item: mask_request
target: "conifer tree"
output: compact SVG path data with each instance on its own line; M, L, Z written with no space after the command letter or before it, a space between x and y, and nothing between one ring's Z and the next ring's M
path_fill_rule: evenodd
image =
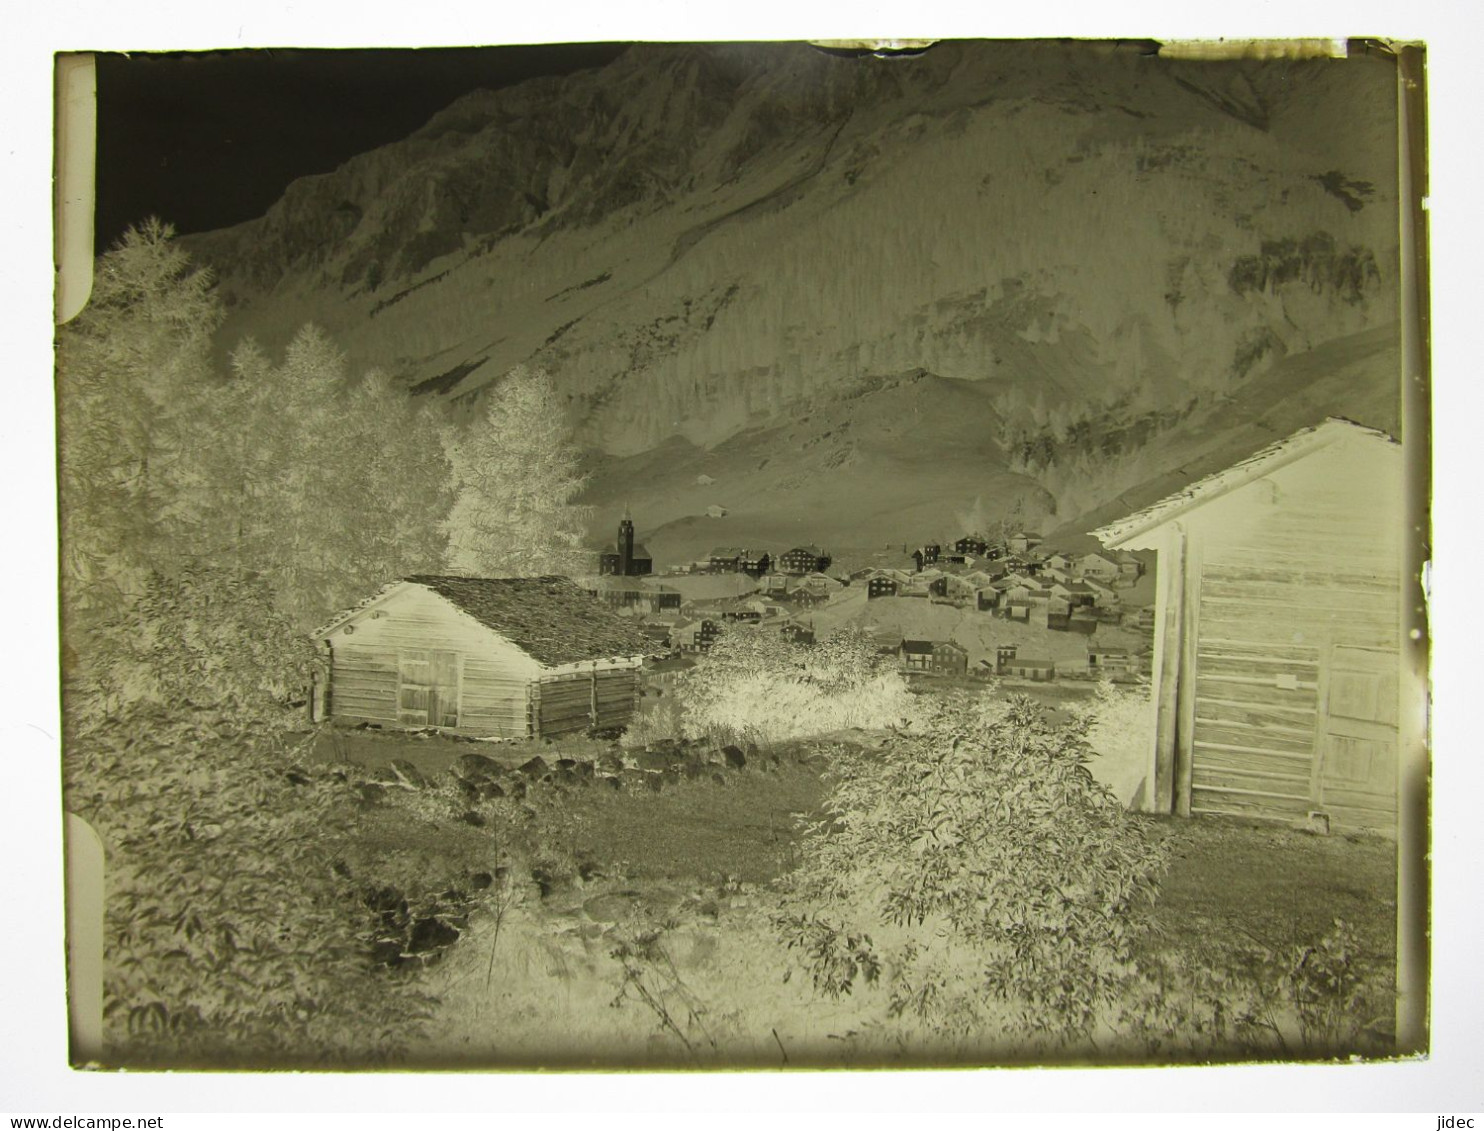
M588 509L574 503L586 482L564 418L563 407L547 374L518 367L505 377L488 401L485 415L449 444L456 497L447 525L449 569L478 576L527 576L582 573L586 556L583 546Z
M59 332L57 351L62 577L68 620L112 615L158 569L170 569L191 550L195 534L211 508L199 492L201 446L207 442L192 411L211 381L210 342L224 315L208 272L191 267L188 256L173 243L173 228L153 218L127 232L97 263L92 294L86 308Z

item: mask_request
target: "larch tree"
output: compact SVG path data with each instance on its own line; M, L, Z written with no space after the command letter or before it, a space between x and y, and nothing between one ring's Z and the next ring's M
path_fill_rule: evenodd
M142 588L152 571L173 568L187 554L212 507L201 489L201 455L212 438L204 434L193 410L212 381L211 340L224 315L209 273L191 266L188 256L173 243L173 228L153 218L133 229L97 261L93 291L85 309L59 331L57 347L62 580L68 622L111 615Z
M294 337L277 365L250 339L232 355L235 382L221 414L235 421L222 465L222 494L233 501L233 529L227 531L222 556L271 581L280 607L301 628L308 627L390 579L435 568L444 555L443 522L450 506L449 471L441 429L428 407L414 403L395 383L376 371L353 379L346 356L320 328L308 324Z
M449 442L449 455L456 495L446 526L448 541L447 564L451 571L478 576L572 575L583 571L586 555L583 546L588 510L574 502L587 482L579 467L579 454L570 440L563 407L548 375L520 367L508 373L489 398L484 416Z

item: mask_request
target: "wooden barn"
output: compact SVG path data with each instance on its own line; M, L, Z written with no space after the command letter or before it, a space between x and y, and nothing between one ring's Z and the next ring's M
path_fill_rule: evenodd
M483 737L535 737L626 725L634 713L645 655L665 651L631 622L561 577L491 579L441 576L415 576L393 583L312 634L327 661L328 679L317 704L317 716L393 727L434 728Z
M1397 808L1400 639L1404 521L1404 470L1401 447L1388 436L1343 420L1304 430L1094 534L1109 548L1158 551L1154 670L1157 717L1143 807L1159 812L1229 814L1288 822L1327 820L1330 828L1394 831Z

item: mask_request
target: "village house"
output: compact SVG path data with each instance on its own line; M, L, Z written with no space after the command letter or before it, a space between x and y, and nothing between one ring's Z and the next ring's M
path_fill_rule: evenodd
M1346 421L1335 419L1302 431L1093 533L1110 549L1154 550L1158 553L1153 670L1157 724L1148 759L1144 808L1187 815L1210 813L1396 834L1401 757L1420 782L1426 755L1420 731L1402 731L1416 704L1402 682L1406 481L1401 447L1391 437Z
M1006 549L1010 555L1021 556L1029 553L1041 544L1043 540L1039 534L1022 531L1018 531L1007 536L1005 540Z
M870 578L867 584L867 600L898 595L898 583L894 578L884 575L878 575Z
M613 575L621 577L647 576L653 572L653 561L646 548L635 542L634 524L626 510L619 525L617 539L612 549L599 553L598 570L599 575Z
M706 617L692 620L685 620L673 627L670 638L673 646L681 652L689 654L703 653L709 650L713 644L724 632L721 622L717 619Z
M985 555L989 547L988 540L979 535L967 535L955 541L953 548L955 554L980 556Z
M933 669L934 645L931 641L902 639L898 647L899 662L902 670L908 672L925 672Z
M1008 666L1016 657L1018 653L1018 646L1013 644L1002 644L996 647L996 655L994 663L994 670L997 675L1004 675L1008 673Z
M710 572L721 573L740 572L743 558L745 551L738 547L718 547L711 550L707 559L707 567Z
M791 549L780 556L778 567L784 573L800 575L824 571L829 568L832 561L830 555L813 544Z
M763 551L748 550L743 549L738 560L738 571L756 577L760 577L769 572L771 565L771 558L769 554Z
M394 582L311 634L329 673L316 695L315 717L392 727L433 728L472 736L515 738L550 736L591 728L625 726L633 716L644 658L662 650L632 622L620 617L565 578L551 577L495 579L423 575Z
M1078 577L1085 577L1111 583L1120 576L1121 568L1119 560L1113 554L1104 552L1091 552L1080 556L1076 561L1075 572Z
M1117 675L1131 675L1137 673L1137 661L1126 648L1088 644L1088 668L1091 673L1100 677L1110 678Z
M1007 661L1004 666L1004 674L1009 677L1041 682L1051 681L1055 678L1056 672L1055 662L1050 660L1022 658L1017 656Z
M719 519L727 516L728 512L727 508L718 504L712 504L707 507L705 512L708 517Z
M682 594L674 588L646 580L630 580L622 576L601 576L583 583L582 587L590 595L618 610L645 613L657 613L680 609L682 602Z
M966 648L954 641L935 641L932 646L931 670L937 674L948 675L966 675L968 667L968 653Z
M915 563L915 570L920 571L929 566L937 563L941 555L941 546L937 544L929 544L920 547L913 551L911 555Z
M797 645L809 645L815 643L815 632L812 624L806 624L795 621L790 621L783 624L780 629L780 633L785 640Z
M1093 635L1101 622L1101 617L1096 610L1086 607L1072 608L1068 621L1068 630L1074 633L1089 635Z

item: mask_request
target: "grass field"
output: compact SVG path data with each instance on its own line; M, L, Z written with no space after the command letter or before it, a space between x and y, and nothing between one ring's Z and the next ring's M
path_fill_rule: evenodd
M423 792L388 789L384 799L366 806L351 854L360 867L412 889L420 878L436 886L509 864L542 880L524 888L507 921L499 960L488 912L477 913L466 936L428 976L444 1001L446 1032L419 1055L464 1063L568 1064L581 1047L599 1063L697 1063L695 1047L656 1037L650 1004L617 1016L605 1009L615 994L635 993L634 968L615 958L652 928L667 931L674 994L696 994L697 1017L709 1017L716 1040L709 1063L765 1063L779 1052L772 1040L748 1044L764 1017L794 1018L793 1063L828 1063L832 1044L798 1020L808 992L775 985L787 960L756 907L767 904L766 887L794 865L804 819L821 816L828 789L820 758L805 760L799 747L753 757L745 768L692 776L666 775L664 786L536 783L524 797L479 805L483 825L471 824L447 789L437 784ZM1275 986L1310 954L1321 954L1337 919L1349 925L1345 961L1355 983L1346 1003L1362 1036L1352 1051L1381 1052L1391 1028L1395 961L1396 845L1380 838L1322 836L1246 820L1137 817L1167 848L1170 864L1136 959L1156 980L1175 979L1196 1006L1238 1001L1237 987ZM404 756L429 775L437 775L472 749L515 767L531 757L594 756L612 748L579 736L565 743L496 745L353 731L325 754L369 766ZM1239 1043L1173 1048L1155 1057L1173 1060L1317 1055L1300 1034L1291 1007L1260 1052ZM850 1029L849 1002L810 1005ZM482 981L467 952L486 954ZM503 1016L499 1041L487 1028ZM730 1017L725 1040L716 1018Z

